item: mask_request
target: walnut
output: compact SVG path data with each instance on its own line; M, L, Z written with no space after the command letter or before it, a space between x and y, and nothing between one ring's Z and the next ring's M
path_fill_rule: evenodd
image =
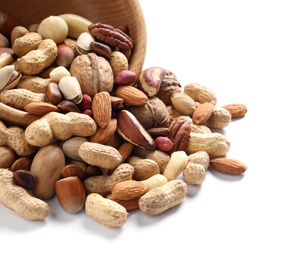
M73 61L70 67L71 76L75 76L78 80L83 94L87 94L93 97L97 93L102 91L106 91L111 94L114 82L114 77L112 69L109 62L105 58L98 56L94 53L87 53L89 54L78 55Z
M131 106L127 108L131 113L135 115L135 116L143 126L146 130L147 129L158 127L169 127L170 121L170 116L168 111L164 103L158 98L154 96L154 97L149 98L149 100L147 104L143 106Z
M156 96L157 97L162 100L165 105L167 106L172 105L170 98L172 94L173 94L176 92L181 92L181 86L175 75L175 74L168 70L166 70L166 74L160 86L160 88Z

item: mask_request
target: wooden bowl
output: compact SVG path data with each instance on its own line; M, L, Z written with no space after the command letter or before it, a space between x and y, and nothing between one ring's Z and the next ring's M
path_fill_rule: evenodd
M131 56L129 69L135 72L139 75L142 69L145 57L146 49L146 30L144 18L141 7L138 0L59 0L40 0L34 1L12 0L1 1L0 12L3 12L13 16L19 20L24 26L28 26L34 23L38 23L45 18L51 15L57 15L65 13L72 13L80 15L88 19L93 22L98 22L110 24L116 27L121 27L126 26L128 30L129 36L134 40L134 47Z

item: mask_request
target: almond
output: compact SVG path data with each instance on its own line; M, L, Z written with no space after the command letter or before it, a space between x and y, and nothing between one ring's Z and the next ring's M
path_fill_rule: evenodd
M93 117L97 124L98 125L103 128L109 123L111 118L112 112L111 98L109 93L105 91L102 91L95 94L92 100L92 104L91 108L93 115Z
M25 111L31 114L38 115L42 116L50 112L59 112L59 108L56 106L50 103L38 101L28 103L24 108Z
M21 157L16 160L15 160L10 169L13 172L19 170L30 170L31 162L31 160L25 157Z
M247 112L247 107L243 104L239 104L235 103L237 104L230 104L222 106L222 107L226 109L231 113L231 117L234 118L239 118L244 116Z
M244 173L247 169L247 166L243 163L235 159L229 158L216 158L210 160L210 166L217 171L228 174L235 175L240 175Z
M215 105L213 103L209 102L204 102L206 103L202 103L197 106L192 116L193 122L193 123L197 124L201 124L207 121L211 116L213 114Z
M138 106L142 106L148 103L148 96L143 92L137 88L132 86L118 86L115 93L116 96L123 99L123 102L129 105Z
M146 193L147 189L147 186L144 184L138 181L134 180L124 180L114 185L111 191L112 197L113 199L122 200L131 200L137 198L139 198Z
M119 146L118 150L122 157L122 162L124 162L128 159L131 154L133 150L134 146L132 143L128 142L123 142L125 143L122 143L120 147Z
M89 138L89 141L92 142L104 144L110 140L110 139L116 131L117 127L117 120L114 118L112 118L104 128L100 127L98 127L97 131L94 135Z

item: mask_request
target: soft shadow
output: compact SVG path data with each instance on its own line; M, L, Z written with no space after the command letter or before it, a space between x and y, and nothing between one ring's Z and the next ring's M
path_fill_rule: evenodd
M188 183L187 188L187 197L193 198L194 197L198 194L202 186L203 185L189 185Z
M244 175L245 174L237 175L232 175L219 172L211 168L211 169L208 170L212 175L213 176L219 179L226 181L239 181L243 179Z
M95 220L91 218L84 218L83 227L88 231L91 233L106 239L113 239L120 235L123 229L123 227L114 228L112 227L108 227Z
M158 215L152 216L139 211L139 213L137 217L137 224L140 226L144 226L155 225L162 221L164 219L168 217L169 215L176 214L176 213L182 205L180 204L176 206L167 210L164 212Z
M0 205L0 225L1 229L5 229L9 230L10 229L16 231L23 232L32 231L41 228L46 224L44 220L36 220L30 221L32 220L27 220L20 216L14 211L4 206Z

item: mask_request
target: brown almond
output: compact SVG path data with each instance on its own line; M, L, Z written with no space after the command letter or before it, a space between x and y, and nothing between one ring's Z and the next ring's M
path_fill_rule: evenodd
M31 160L25 157L21 157L14 161L14 162L10 168L11 171L13 172L19 170L30 170L31 162Z
M216 158L210 160L210 166L217 171L228 174L233 175L240 175L244 173L247 169L247 166L243 163L235 159L229 158Z
M197 124L201 124L207 121L211 116L213 114L215 105L213 103L209 102L205 102L198 105L193 113L192 117L193 121L193 123Z
M226 109L231 113L231 117L234 118L239 118L244 116L247 112L247 107L243 104L239 104L235 103L237 104L230 104L222 106L222 107Z
M118 203L124 207L125 207L127 211L130 211L139 209L139 204L138 206L139 198L136 198L128 200L121 200L117 199L111 194L109 194L106 198L110 199Z
M110 139L116 131L117 127L117 120L114 118L112 118L104 128L100 127L97 128L97 131L93 136L89 137L89 141L92 142L104 144L110 140Z
M136 106L142 106L148 103L148 96L143 92L137 88L132 86L120 86L116 88L115 94L116 96L123 99L123 102L126 104Z
M79 177L80 180L84 180L86 176L86 174L84 170L79 166L74 164L68 164L64 167L63 168L61 173L63 178L69 177L71 176L75 176Z
M110 193L114 196L112 197L119 200L131 200L136 198L140 198L142 195L146 193L147 189L148 189L146 185L138 181L134 180L126 180L115 184L112 189Z
M94 120L96 121L97 125L103 128L109 123L111 118L112 112L111 98L109 93L105 91L102 91L95 94L92 100L92 104L91 108L93 115Z
M31 102L27 104L24 108L25 111L31 114L38 115L42 116L50 112L59 112L59 108L56 106L50 103L44 102L38 102L34 101L36 102Z
M128 159L131 154L133 150L134 146L132 143L128 142L123 142L125 143L122 143L120 147L119 146L118 150L122 157L122 162L124 162Z

